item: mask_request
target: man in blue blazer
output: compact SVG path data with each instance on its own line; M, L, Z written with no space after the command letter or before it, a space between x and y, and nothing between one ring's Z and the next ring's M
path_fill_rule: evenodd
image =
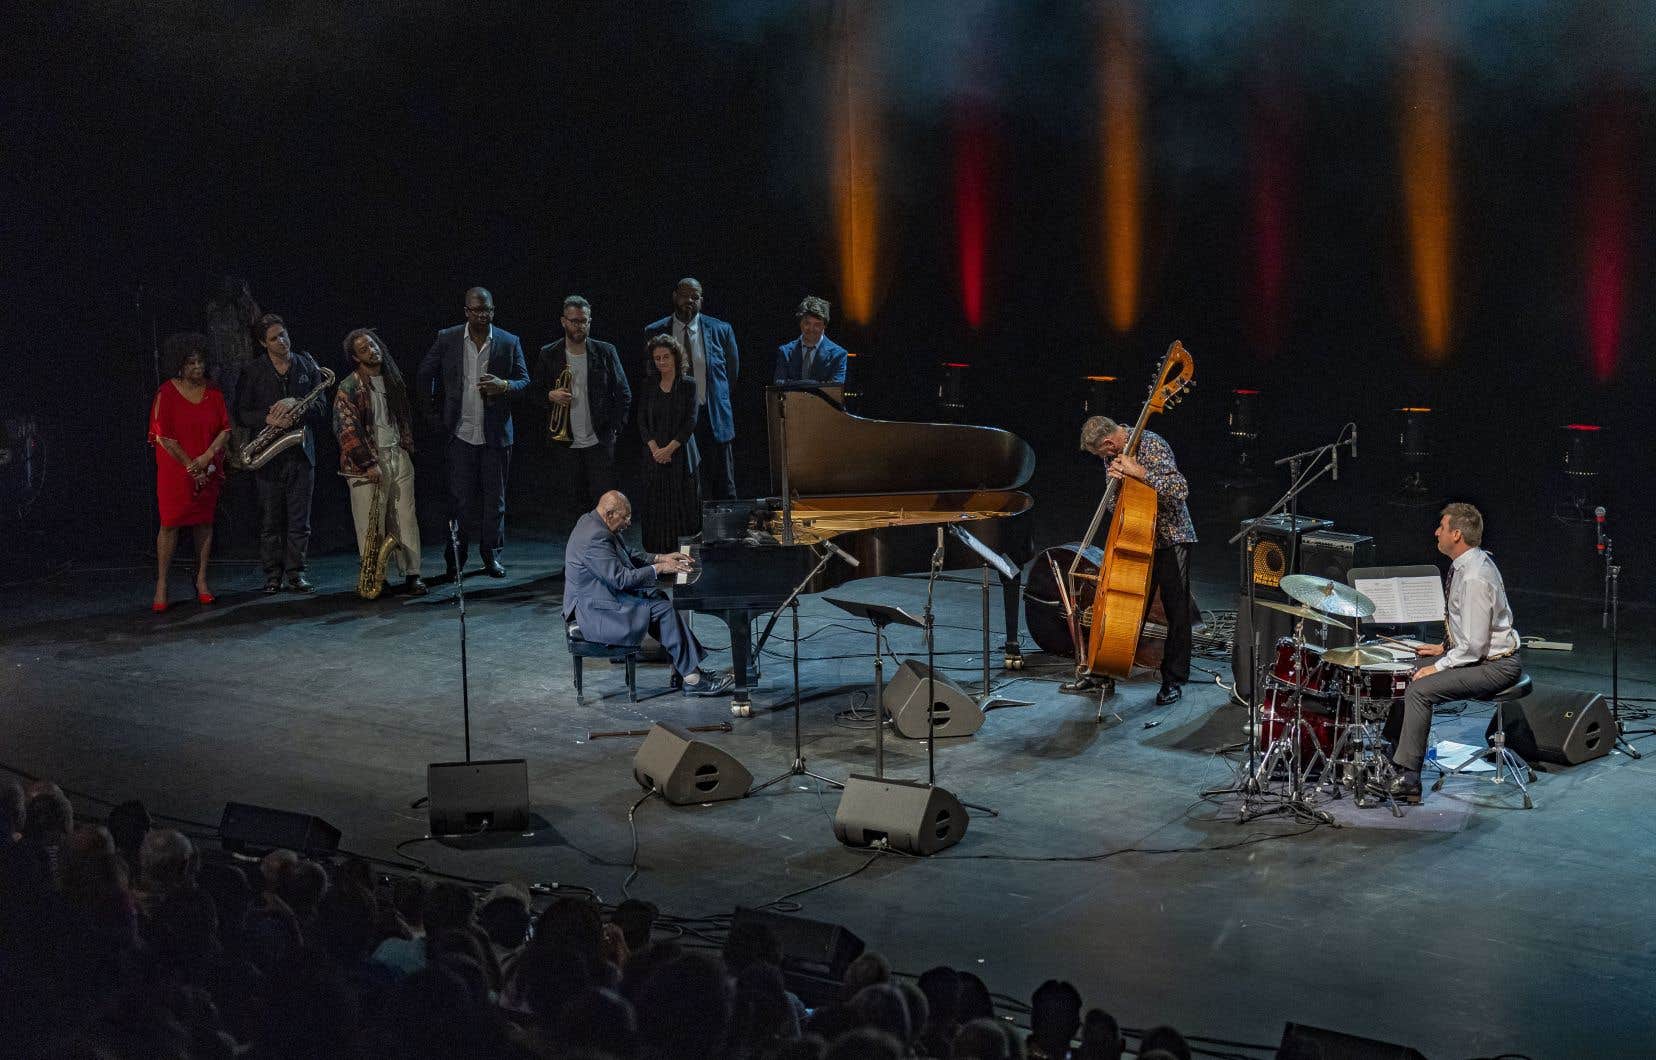
M477 537L486 574L500 579L507 575L498 558L504 541L506 485L514 437L509 397L530 385L526 361L518 336L492 326L495 309L490 291L474 286L465 295L466 324L441 330L417 369L417 393L429 403L432 415L440 421L445 438L451 514L459 523L459 555L447 554L448 577L458 577L464 568L471 538Z
M695 434L700 452L704 499L734 499L736 495L732 442L735 434L731 391L739 372L739 353L732 325L701 313L703 294L700 281L688 277L680 281L673 292L674 314L651 323L646 330L646 341L658 334L668 334L680 341L691 361L691 376L696 386L699 408Z
M848 355L846 350L825 335L831 305L824 299L809 295L801 301L796 314L799 322L800 336L778 348L774 377L776 384L802 382L841 385L845 382Z
M646 632L654 634L668 653L686 696L714 696L728 692L734 683L731 673L716 675L699 668L705 652L682 614L656 585L658 575L690 572L690 556L677 552L654 554L629 550L621 535L631 523L632 505L622 493L612 490L601 496L595 509L580 516L565 546L563 618L579 627L582 639L605 644L632 645L641 643Z

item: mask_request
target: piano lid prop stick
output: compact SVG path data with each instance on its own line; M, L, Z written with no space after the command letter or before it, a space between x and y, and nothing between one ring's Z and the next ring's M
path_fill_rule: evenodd
M651 729L638 729L636 730L626 730L589 732L589 741L607 738L628 737L644 737L649 735ZM685 731L695 733L721 732L726 733L732 732L733 728L730 722L726 721L714 724L685 727Z

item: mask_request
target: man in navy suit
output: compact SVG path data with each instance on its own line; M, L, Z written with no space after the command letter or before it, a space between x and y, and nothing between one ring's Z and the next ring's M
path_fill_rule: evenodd
M646 340L662 333L679 340L691 360L691 377L696 386L699 414L695 431L704 479L702 496L707 499L734 499L736 493L731 445L735 434L731 389L739 373L739 353L732 325L701 313L703 295L701 283L692 277L680 280L673 294L674 314L651 323L646 330Z
M578 626L582 639L605 644L633 645L641 643L646 632L655 635L669 655L686 696L715 696L729 691L734 682L731 674L716 675L699 668L705 652L683 616L656 584L657 575L685 573L693 567L689 555L677 552L654 554L629 550L621 536L632 520L632 505L622 493L612 490L600 497L596 509L581 516L567 541L564 560L564 619Z
M777 384L804 382L844 385L847 366L847 351L825 335L831 307L825 299L809 295L802 300L796 312L800 329L800 337L778 348L774 379Z
M510 394L526 389L530 379L519 337L493 326L495 307L489 290L474 286L465 295L466 324L441 330L417 369L417 392L431 403L432 414L439 418L445 435L452 518L459 520L459 555L447 555L448 575L454 579L463 570L471 539L477 536L486 574L500 579L507 575L498 558L504 541L505 494L513 440Z

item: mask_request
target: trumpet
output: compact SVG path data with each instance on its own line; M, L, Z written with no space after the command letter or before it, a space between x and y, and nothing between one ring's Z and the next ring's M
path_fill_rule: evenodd
M555 443L567 445L572 442L571 419L571 407L552 402L548 426L548 440ZM573 377L571 370L567 365L556 379L553 389L567 389L572 385Z

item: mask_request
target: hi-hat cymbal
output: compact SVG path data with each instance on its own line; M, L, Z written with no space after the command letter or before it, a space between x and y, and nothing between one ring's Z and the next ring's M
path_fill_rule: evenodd
M1348 668L1357 668L1395 663L1400 661L1397 654L1387 649L1370 646L1327 648L1322 655L1323 660L1337 666Z
M1317 611L1349 617L1365 618L1374 615L1376 606L1372 600L1355 589L1318 576L1298 574L1282 577L1280 587L1283 592Z
M1329 615L1312 610L1302 605L1290 605L1268 600L1256 600L1256 604L1290 615L1309 620L1335 628L1343 630L1350 630L1350 626L1333 618Z

